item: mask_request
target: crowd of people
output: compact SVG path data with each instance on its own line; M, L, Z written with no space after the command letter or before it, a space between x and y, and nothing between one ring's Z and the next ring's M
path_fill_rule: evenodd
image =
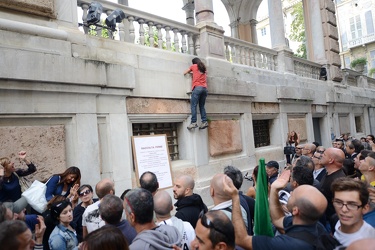
M183 175L174 178L173 195L159 188L159 184L155 173L145 171L139 178L139 188L124 191L120 197L116 196L114 182L107 178L101 180L93 187L88 184L81 185L81 174L79 168L72 166L62 173L54 175L47 180L45 197L48 202L46 209L41 215L30 208L22 195L23 185L20 179L37 171L36 166L28 159L25 151L19 152L18 157L28 167L16 169L8 157L0 158L1 169L0 174L0 249L49 249L53 250L72 249L92 250L107 249L183 249L252 249L259 250L278 249L282 250L305 249L375 249L375 159L374 136L368 135L363 141L345 136L333 141L332 147L326 148L315 143L300 144L299 133L293 132L288 140L288 145L295 147L295 152L287 156L287 165L282 169L277 161L271 159L264 165L255 166L251 179L255 183L260 183L251 187L244 193L240 191L244 179L241 171L233 166L225 166L222 173L215 173L211 180L209 192L214 206L208 210L201 196L194 193L195 183L193 176ZM266 183L266 199L269 203L268 210L256 208L257 200L262 198L260 190L264 172ZM255 227L271 227L272 235L255 233ZM260 214L270 217L270 222L257 220Z

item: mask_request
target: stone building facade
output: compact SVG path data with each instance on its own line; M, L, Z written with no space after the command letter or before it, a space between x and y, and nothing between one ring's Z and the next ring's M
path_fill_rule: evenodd
M90 1L80 0L26 1L0 1L0 119L1 155L14 157L16 150L24 149L39 166L34 178L43 179L72 165L79 167L82 172L82 183L94 184L103 177L113 178L118 193L136 185L131 139L132 135L166 133L168 138L172 172L174 177L184 173L193 175L196 181L196 191L202 194L209 204L209 183L214 173L223 171L225 165L234 165L244 172L251 171L261 157L284 164L283 148L288 131L295 130L301 133L301 140L307 142L318 141L326 147L331 145L331 136L346 132L357 137L374 132L375 80L351 71L342 79L339 56L335 51L337 31L330 1L309 0L308 10L311 25L307 34L318 34L311 38L310 60L296 59L286 45L278 20L282 17L280 1L270 1L273 49L268 49L255 44L254 36L249 40L223 36L223 30L215 24L211 0L197 1L191 7L192 1L183 1L188 16L195 10L195 25L179 23L133 9L123 5L102 1L103 11L107 15L118 7L126 13L126 19L118 24L117 41L89 35L79 29L77 7L82 8L84 26L86 21ZM190 122L190 107L189 103L191 78L182 74L189 66L196 55L203 59L208 69L209 95L205 105L211 126L205 130L188 131L186 127ZM223 4L248 2L246 6L238 6L254 14L260 1L223 1ZM251 24L252 16L248 16L250 25L243 25L239 34L255 34ZM154 32L149 43L145 42L144 27ZM327 82L319 78L322 65L328 72ZM139 37L139 44L135 44L135 32ZM89 26L82 29L88 33Z

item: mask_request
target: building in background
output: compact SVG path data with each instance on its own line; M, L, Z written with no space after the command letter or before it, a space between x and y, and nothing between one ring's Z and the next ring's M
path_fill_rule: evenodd
M257 31L257 13L262 0L222 0L229 17L232 36L225 36L223 30L215 21L212 0L182 0L181 5L187 15L185 24L120 4L99 0L103 7L103 14L96 17L91 0L53 0L49 1L31 0L25 5L24 0L0 1L0 138L0 151L3 156L12 156L20 149L26 150L38 167L35 178L44 179L71 166L78 166L81 170L83 183L94 185L102 178L108 177L114 180L118 193L135 186L138 180L133 152L132 136L166 134L172 175L190 174L195 178L196 189L210 205L209 183L215 173L221 173L226 165L233 165L245 172L250 171L263 158L285 164L283 150L288 132L293 130L300 133L302 143L316 141L327 147L331 146L331 139L345 132L357 138L375 132L375 79L366 77L352 70L342 71L334 1L304 0L307 60L294 56L285 38L284 14L281 0L269 1L269 20L270 48L259 42ZM208 129L191 131L186 129L191 117L190 107L191 77L182 75L195 56L201 58L207 66L208 95L205 106L209 122ZM101 18L101 25L106 19L116 30L104 32L94 21ZM125 18L118 20L111 14L119 8L125 13ZM158 159L158 151L151 151L156 156L142 159ZM146 145L145 149L153 149L160 145ZM79 23L79 14L84 22Z
M340 55L342 62L342 68L351 68L350 63L357 58L363 57L367 59L367 63L364 68L364 74L375 78L374 72L375 74L375 34L374 30L375 10L375 0L336 0L337 19L340 36Z

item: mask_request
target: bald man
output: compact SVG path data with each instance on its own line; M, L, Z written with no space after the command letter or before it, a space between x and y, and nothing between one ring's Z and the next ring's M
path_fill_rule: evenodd
M332 201L333 197L333 193L331 190L331 185L335 179L346 176L342 168L343 163L345 158L345 154L341 149L333 148L329 148L324 151L325 152L321 155L320 164L324 166L327 172L325 176L323 176L321 182L320 181L321 187L321 191L326 198L328 202L327 210L325 214L326 216L326 220L331 223L333 227L336 222L335 218L330 218L335 214L335 210Z
M211 181L210 188L210 194L213 200L215 206L210 210L220 210L224 212L228 217L230 220L232 217L232 201L231 196L224 192L224 188L223 177L227 175L219 173L214 176ZM248 222L246 210L241 206L240 205L242 218L245 223L246 229L248 228Z
M316 148L315 144L309 143L310 144L305 144L302 150L302 155L308 156L308 157L312 158L313 154L314 155Z
M173 226L178 229L182 237L182 249L190 249L191 242L195 239L195 233L194 229L189 222L182 221L182 220L174 216L171 216L171 212L173 208L171 196L165 191L161 190L156 193L153 198L154 202L154 210L156 218L156 224L161 225L165 224L168 225Z
M183 175L179 177L174 181L173 193L174 197L177 201L174 205L176 208L176 212L175 216L180 219L188 222L195 228L199 215L202 210L207 212L207 208L202 199L200 195L193 193L194 188L195 184L194 180L191 176Z
M270 196L270 211L272 222L280 232L285 232L285 234L281 234L275 237L263 236L248 236L244 224L241 220L240 205L238 195L238 191L234 186L231 180L228 178L223 179L224 192L232 197L233 207L232 221L234 225L237 245L245 249L250 249L259 250L257 249L268 250L276 249L283 250L311 250L315 249L314 243L318 236L323 236L330 241L336 242L325 230L321 224L317 223L320 216L324 214L327 204L325 197L314 187L309 185L302 185L297 187L291 195L287 203L287 207L292 216L285 217L280 203L278 197L278 192L286 186L289 181L290 175L290 170L285 170L277 180L271 185ZM310 241L306 238L312 238L314 241Z
M110 194L115 195L114 182L108 178L106 178L99 181L96 185L95 190L97 195L99 199L98 201L88 206L83 214L82 218L83 234L83 239L89 233L105 225L105 223L102 219L99 214L99 205L101 201L107 194Z

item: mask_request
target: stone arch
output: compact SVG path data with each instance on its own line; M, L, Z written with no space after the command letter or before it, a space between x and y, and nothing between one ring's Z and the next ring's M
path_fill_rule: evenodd
M256 32L256 18L257 12L262 0L221 0L227 10L230 22L232 37L251 42L257 43Z

